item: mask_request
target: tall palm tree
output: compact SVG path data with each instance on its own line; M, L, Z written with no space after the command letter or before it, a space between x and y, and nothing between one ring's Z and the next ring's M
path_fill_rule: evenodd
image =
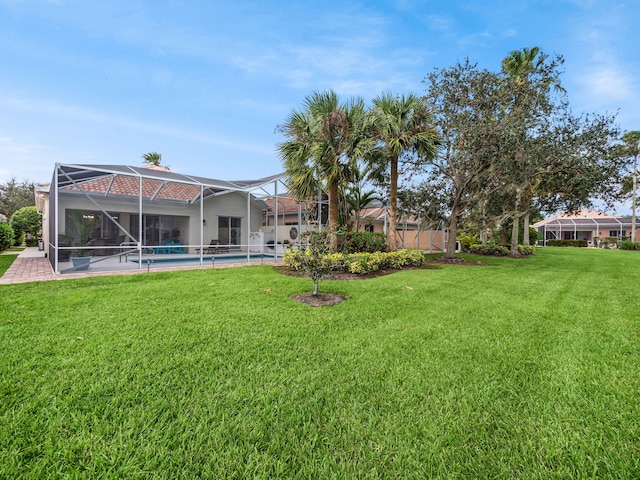
M439 135L431 122L433 118L424 99L412 94L400 97L387 92L380 95L373 100L374 107L372 113L374 125L373 129L375 137L379 143L379 152L378 161L382 161L389 169L390 176L389 191L389 202L390 220L387 233L387 243L391 251L396 249L397 194L398 190L398 170L400 159L406 157L419 163L434 159L439 143Z
M521 85L527 81L527 76L533 70L535 65L534 62L540 51L539 47L533 47L531 48L524 48L521 50L513 50L508 56L503 59L502 64L503 71L519 85ZM541 57L537 59L539 63L545 59Z
M626 133L621 137L628 155L633 157L634 160L633 165L632 188L631 196L632 202L632 218L631 241L636 242L636 214L637 192L637 177L638 167L637 162L640 155L640 131L631 131Z
M144 163L149 165L160 166L160 164L162 160L162 156L160 153L156 152L149 152L142 155L142 158Z
M518 241L519 221L522 216L524 223L524 244L529 245L529 217L532 202L539 179L534 173L535 169L531 157L526 155L524 145L532 142L527 133L526 118L547 110L550 106L544 93L552 87L559 92L564 92L558 78L552 75L541 75L547 58L545 54L541 53L539 47L511 51L502 61L502 70L505 75L505 87L509 90L512 97L511 110L508 116L513 118L513 129L518 146L515 152L516 177L512 185L515 191L515 200L512 232L511 255L518 255Z
M315 92L305 98L302 109L294 109L279 130L288 140L278 144L278 150L289 178L288 188L298 199L304 199L314 196L321 185L327 192L329 204L329 238L331 251L337 251L337 238L335 234L338 226L339 210L339 189L347 180L355 162L364 156L367 150L373 145L373 141L366 136L368 119L362 98L355 98L346 103L340 103L338 95L330 90L322 92Z

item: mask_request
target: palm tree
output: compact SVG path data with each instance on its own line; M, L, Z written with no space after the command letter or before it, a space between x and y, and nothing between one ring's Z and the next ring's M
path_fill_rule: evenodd
M149 165L160 166L160 164L162 160L162 156L160 153L156 152L149 152L142 155L142 158L144 163Z
M524 244L529 245L529 215L532 208L531 204L540 180L535 173L535 163L530 155L526 155L525 143L531 144L532 140L527 133L526 118L546 111L550 107L545 93L553 86L556 91L564 92L559 80L555 75L544 75L544 67L547 56L540 52L539 46L512 51L502 62L502 70L505 75L505 87L509 90L512 97L512 107L508 117L512 117L513 122L513 131L518 145L515 154L515 177L511 187L515 190L515 202L513 216L514 221L512 230L511 255L518 255L518 241L519 221L522 216L524 223Z
M632 201L632 218L631 241L636 242L636 213L637 191L637 166L638 156L640 156L640 131L631 131L626 133L622 136L622 140L629 156L632 156L634 160L632 182L633 182L631 195Z
M380 95L373 100L374 107L372 113L374 125L374 135L380 145L378 161L382 161L390 170L389 197L390 219L387 236L387 243L391 251L396 250L397 193L398 189L398 170L399 162L402 157L413 156L413 161L419 163L434 159L439 143L439 135L431 123L433 117L427 106L425 100L413 94L399 97L387 92Z
M367 126L367 117L363 99L356 98L345 104L340 103L337 93L330 90L323 92L315 92L305 98L303 108L299 110L294 109L279 130L288 140L278 145L278 150L288 176L288 189L299 199L306 199L315 195L320 185L328 193L329 209L329 240L331 251L337 251L337 238L335 234L338 226L339 212L339 194L340 186L346 183L357 159L362 158L374 142L366 136Z

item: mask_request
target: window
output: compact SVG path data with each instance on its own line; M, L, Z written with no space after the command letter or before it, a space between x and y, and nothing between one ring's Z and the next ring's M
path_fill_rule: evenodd
M234 247L239 248L242 242L241 225L241 217L222 217L218 217L218 240L221 245L228 245L232 248Z
M184 244L188 242L186 235L182 235L181 232L188 232L189 217L176 216L170 215L151 215L143 214L143 244L150 246L159 246L170 241L179 242ZM129 233L137 238L139 231L139 216L136 214L130 214L129 219Z
M367 232L373 233L374 231L374 225L372 224L368 224L364 226L364 231Z
M624 230L610 230L609 232L609 236L612 237L619 237L617 236L625 237L626 235L626 231Z
M75 240L84 243L100 240L104 243L118 244L117 239L120 234L120 229L115 222L119 222L119 214L114 212L109 212L106 216L104 212L99 211L68 209L65 212L65 233L75 237Z

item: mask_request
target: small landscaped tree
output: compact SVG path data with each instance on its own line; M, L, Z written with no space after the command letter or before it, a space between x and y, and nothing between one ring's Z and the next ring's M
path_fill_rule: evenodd
M329 253L329 248L326 235L320 232L307 232L302 236L307 238L308 246L304 249L296 250L287 253L285 262L295 266L297 270L303 271L313 280L313 296L319 295L319 287L321 279L329 273L331 265L326 255Z

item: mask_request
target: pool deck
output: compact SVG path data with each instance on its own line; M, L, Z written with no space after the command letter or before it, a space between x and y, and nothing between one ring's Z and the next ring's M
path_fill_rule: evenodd
M12 284L54 280L61 280L109 275L136 274L152 272L236 267L260 264L271 265L281 264L281 260L274 261L273 258L257 258L251 262L246 262L246 254L241 261L238 255L225 259L224 255L216 256L215 261L211 261L211 255L205 256L201 266L198 257L191 256L187 259L180 259L178 255L159 255L143 257L142 264L134 262L121 261L117 258L111 258L94 263L89 270L81 272L71 270L71 262L60 263L60 274L55 274L43 251L39 251L37 247L26 247L18 256L9 268L0 279L0 284ZM2 254L16 254L11 252L6 252Z

